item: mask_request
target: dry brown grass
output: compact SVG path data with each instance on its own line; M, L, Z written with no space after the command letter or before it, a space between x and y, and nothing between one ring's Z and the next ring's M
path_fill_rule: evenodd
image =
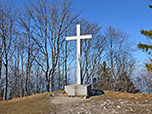
M49 101L50 97L49 96L50 93L45 93L41 94L38 94L27 97L21 98L17 98L7 101L0 101L0 114L2 113L3 114L28 114L26 113L33 114L43 114L47 113L55 108Z
M132 93L120 92L108 91L104 91L105 94L102 96L100 97L103 97L108 98L106 97L117 99L124 99L133 100L137 100L141 101L146 100L152 101L152 95L148 95L143 93L139 94L141 93Z

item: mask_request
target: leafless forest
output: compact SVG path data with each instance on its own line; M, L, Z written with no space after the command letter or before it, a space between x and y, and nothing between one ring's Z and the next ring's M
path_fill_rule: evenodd
M137 70L136 64L137 66L136 58L134 58L134 53L135 51L131 42L129 42L129 35L123 31L119 29L114 28L110 26L106 28L102 28L98 23L90 22L86 19L80 17L82 11L76 11L72 6L73 1L69 0L61 0L57 1L49 0L36 0L28 4L25 4L24 7L25 7L23 11L17 7L13 7L6 4L0 3L0 98L7 100L16 97L21 97L28 96L33 94L52 91L56 91L64 88L65 85L69 84L71 79L75 77L76 61L76 41L71 41L69 42L65 41L65 36L70 36L75 35L76 27L77 23L81 24L81 34L92 34L93 38L90 40L82 40L81 45L81 53L82 62L81 60L82 84L91 84L93 88L98 89L104 90L123 91L133 93L138 91L142 92L144 88L151 88L151 77L142 76L134 77L134 70Z

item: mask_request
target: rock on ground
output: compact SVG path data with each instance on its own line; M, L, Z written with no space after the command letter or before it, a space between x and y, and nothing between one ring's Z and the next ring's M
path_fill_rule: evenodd
M68 97L61 96L57 96L50 98L50 103L52 103L57 106L53 113L56 114L152 114L152 102L150 101L141 102L137 102L129 100L121 99L98 99L98 96L95 96L88 99L86 99L78 97Z

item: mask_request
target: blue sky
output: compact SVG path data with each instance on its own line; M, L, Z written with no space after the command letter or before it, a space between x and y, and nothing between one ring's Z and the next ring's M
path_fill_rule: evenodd
M133 43L135 48L136 48L136 45L140 42L144 42L146 41L146 37L140 34L140 30L143 29L148 30L152 29L152 9L151 9L147 6L152 3L150 0L76 0L74 3L74 5L75 9L82 10L83 12L81 16L84 17L90 21L99 23L100 25L103 29L109 26L110 25L115 28L118 28L122 30L130 35L130 39ZM139 62L142 63L146 61L147 59L147 54L141 51L137 51L136 53L136 57Z
M142 35L141 36L140 31L143 27L143 29L148 30L152 29L152 9L151 9L147 6L152 3L150 0L74 0L73 6L76 11L80 11L81 10L83 11L81 15L81 17L83 17L92 22L96 22L100 24L100 26L104 29L110 25L115 28L118 28L122 30L130 35L130 39L133 43L135 48L136 48L136 45L140 42L145 42L146 38ZM139 62L140 60L140 63L144 62L147 58L146 54L145 53L141 51L137 51L136 53L136 57ZM22 4L27 2L30 0L0 0L0 2L3 2L8 1L12 4L14 5L17 4L21 7L22 7Z

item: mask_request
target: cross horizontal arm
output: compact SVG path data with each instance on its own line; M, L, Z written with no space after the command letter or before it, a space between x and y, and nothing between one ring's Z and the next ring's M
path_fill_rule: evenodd
M77 36L69 36L71 37L66 37L66 40L77 40Z
M92 38L92 35L82 35L81 34L80 39L88 39Z

